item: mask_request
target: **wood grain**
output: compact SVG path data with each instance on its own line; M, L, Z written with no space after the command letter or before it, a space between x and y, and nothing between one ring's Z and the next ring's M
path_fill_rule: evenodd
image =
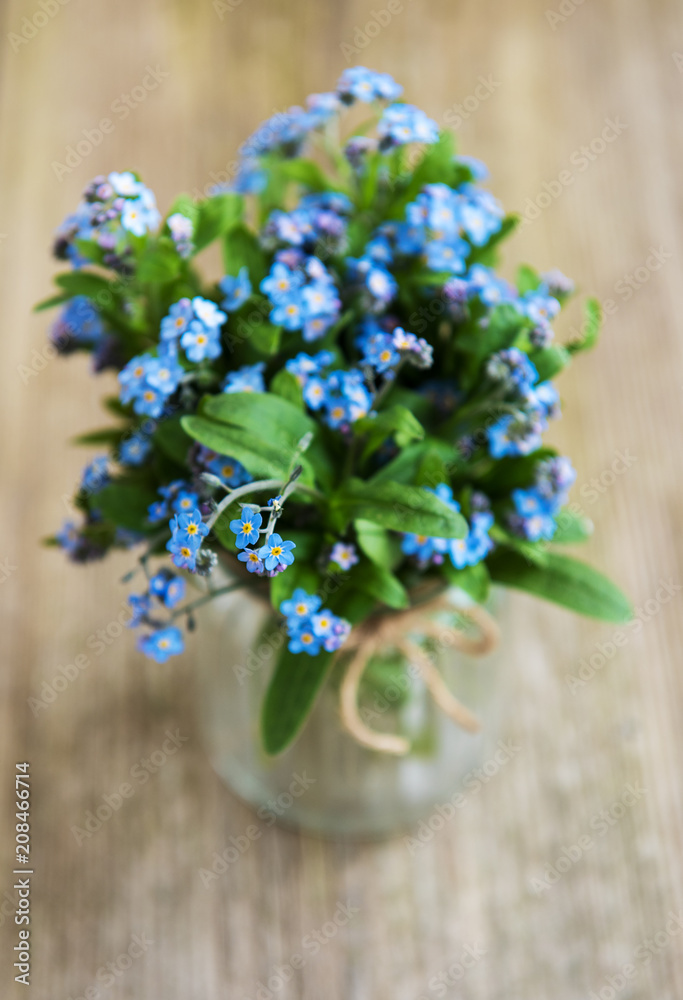
M331 86L346 62L341 46L372 19L372 4L244 0L220 18L208 1L99 4L70 0L17 49L10 37L40 7L9 0L2 7L0 246L3 325L0 559L15 567L0 587L2 855L0 895L12 888L13 763L24 756L32 763L35 857L32 991L35 1000L81 997L104 965L124 953L136 933L154 942L100 997L177 1000L254 1000L259 986L344 904L359 911L274 995L283 1000L408 1000L439 995L433 979L459 961L467 946L486 952L446 994L476 1000L576 1000L614 988L620 1000L676 1000L683 995L683 933L666 933L667 920L683 908L681 796L683 705L681 590L657 605L660 581L681 582L683 366L681 306L683 95L681 7L672 0L590 0L551 25L560 3L408 0L354 60L399 76L411 99L439 121L491 77L490 92L457 128L463 150L492 164L491 186L509 208L526 209L564 169L571 177L519 234L508 255L574 275L581 289L615 301L603 342L561 380L566 417L552 433L579 469L575 493L597 525L586 555L624 583L639 607L653 600L639 634L611 654L613 630L518 597L506 633L510 690L505 736L521 750L428 844L411 854L402 838L375 845L342 846L270 828L213 887L205 890L197 872L254 820L214 777L201 748L195 716L192 649L181 662L161 668L140 659L126 631L96 654L96 632L115 622L126 593L118 583L125 559L79 570L36 542L60 523L84 457L65 443L70 436L102 423L98 401L112 380L88 378L84 361L39 360L47 322L30 307L49 291L51 234L93 174L137 167L164 207L176 191L202 189L231 164L239 141L265 116ZM188 741L90 838L78 845L71 830L177 728ZM115 129L61 181L51 165L104 117L115 118ZM26 701L83 651L91 664L35 719ZM534 892L534 880L586 834L593 843L547 891ZM142 83L151 66L169 74L122 121L111 108L118 97ZM3 919L1 996L26 996L10 980L15 927ZM646 790L601 834L594 818L622 798L628 785ZM573 693L565 679L602 646L604 665ZM581 148L598 139L608 118L626 124L583 168ZM629 295L622 277L646 265L654 246L664 258ZM620 475L609 472L619 452L636 458ZM574 311L560 326L566 335L579 318ZM630 962L635 974L621 985L621 969ZM29 378L20 366L42 366Z

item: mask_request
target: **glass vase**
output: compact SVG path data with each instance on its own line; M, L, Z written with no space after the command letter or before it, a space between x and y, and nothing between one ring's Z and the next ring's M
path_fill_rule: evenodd
M268 683L287 635L265 599L242 589L212 602L205 610L199 661L200 718L205 746L215 769L232 791L255 808L259 819L268 825L277 822L329 837L376 838L409 828L449 802L456 804L470 773L495 752L499 733L498 723L503 700L499 680L502 644L486 656L468 655L447 642L438 642L411 626L411 639L427 654L449 690L478 720L479 728L473 733L455 722L439 706L421 671L404 655L389 646L378 651L365 666L357 694L358 715L367 729L403 738L410 750L403 754L389 753L366 746L345 727L340 708L340 691L349 657L338 656L297 739L278 757L267 756L260 743L260 714ZM451 589L446 596L455 617L473 603L461 592ZM496 591L486 608L499 618L502 604ZM401 615L396 615L396 629L401 629Z

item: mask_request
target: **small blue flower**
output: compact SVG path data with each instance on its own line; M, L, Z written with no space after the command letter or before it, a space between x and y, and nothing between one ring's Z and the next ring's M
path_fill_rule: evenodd
M290 639L288 644L288 648L291 652L296 653L305 652L312 656L317 655L320 651L322 644L321 637L317 636L311 626L306 626L290 635Z
M237 548L244 548L248 545L256 543L259 539L259 529L262 524L262 516L259 512L244 508L241 517L230 522L230 529L236 536L236 544Z
M349 570L351 567L359 562L359 557L355 546L349 543L337 542L332 549L330 556L330 561L335 563L340 566L343 570Z
M151 523L156 524L168 519L169 515L168 504L163 500L153 502L148 508L148 519Z
M238 560L244 562L246 565L247 571L251 573L256 573L260 575L264 572L264 565L257 551L250 549L246 549L238 554Z
M492 457L498 459L506 456L525 455L537 450L542 445L542 433L545 428L545 423L536 415L532 414L508 415L504 416L488 429L489 450Z
M280 606L280 611L288 620L301 621L309 617L319 609L322 602L320 596L313 594L309 594L302 588L296 588L293 593L292 597L282 602Z
M237 276L233 276L227 275L219 282L219 286L225 297L221 303L222 308L228 313L235 311L238 309L248 300L252 293L252 287L247 266L245 265L239 271Z
M56 539L60 546L69 554L73 554L77 549L81 540L81 536L78 528L75 522L67 520L64 523L60 531L56 533Z
M304 275L298 270L294 271L283 264L277 262L272 265L269 275L260 283L260 288L275 305L288 300L292 293L298 290L304 282Z
M144 185L136 178L132 172L127 171L125 172L111 172L108 176L108 181L115 193L124 197L135 198L144 190Z
M415 142L432 144L438 140L439 132L438 125L422 111L414 106L407 104L398 103L390 106L384 110L377 127L377 133L380 139L380 148L386 149Z
M159 663L165 663L170 656L182 653L184 649L184 644L180 630L173 626L157 630L149 635L141 636L138 640L138 649L146 655Z
M149 225L148 214L143 203L138 199L126 201L123 207L121 218L121 225L134 235L140 237L144 236L148 229L153 227Z
M172 359L165 357L150 360L147 366L146 379L147 385L157 390L166 397L172 395L177 388L184 373L182 366Z
M178 514L187 513L195 510L199 501L198 493L186 490L180 490L173 499L171 503L171 510Z
M295 543L291 541L284 541L278 533L273 533L267 541L260 549L258 553L265 566L266 570L270 572L291 565L294 561L294 556L291 550L296 547Z
M197 296L192 299L192 306L196 317L208 330L220 328L227 319L227 315L218 308L215 303L210 300Z
M348 104L356 100L371 104L374 100L394 100L402 94L402 87L388 74L375 72L362 66L356 66L345 69L338 82L336 90L341 100Z
M152 577L149 582L149 587L150 593L157 597L167 608L172 608L176 605L184 598L186 588L184 580L169 570L165 569L159 572Z
M251 477L245 468L234 458L228 456L216 455L207 465L208 470L222 480L228 487L235 488L251 481Z
M187 330L181 335L180 342L189 360L195 363L208 359L214 360L220 356L222 350L218 328L207 328L202 322L192 319Z
M132 594L127 598L133 615L127 624L130 628L135 627L145 621L151 610L151 602L149 594L136 595Z
M162 340L173 340L179 338L187 329L191 321L194 317L194 312L190 298L182 298L178 302L171 306L168 315L161 321L161 336Z
M327 610L323 610L311 617L311 626L312 630L317 637L324 638L332 633L335 620L335 616Z
M172 553L172 562L179 568L188 570L192 572L196 571L196 559L198 550L198 546L192 546L188 543L173 537L166 545L167 550Z
M275 325L282 326L286 329L292 331L300 329L302 325L304 313L302 302L299 296L293 295L279 300L277 304L271 312L270 317L271 322Z
M266 391L263 375L266 366L264 361L251 365L246 365L233 372L228 373L222 385L222 389L224 393L251 392L261 393Z
M151 442L148 436L142 433L135 433L123 440L119 448L118 459L123 464L133 466L138 466L142 464L151 452L152 447Z
M202 516L199 510L195 509L188 512L178 514L170 521L170 525L174 541L184 546L188 545L196 550L200 547L203 539L209 532L209 528L202 520Z
M84 468L81 481L80 488L85 492L91 495L100 491L100 490L109 483L108 456L104 455L95 458Z

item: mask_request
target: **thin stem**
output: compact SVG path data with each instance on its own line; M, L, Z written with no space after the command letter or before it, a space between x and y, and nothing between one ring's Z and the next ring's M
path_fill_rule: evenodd
M234 490L221 500L216 509L206 522L210 530L226 508L240 498L256 490L277 490L285 486L286 481L282 480L271 479L257 481L247 484ZM291 488L286 488L283 497L283 501L289 493L298 490L321 500L325 499L323 494L317 490L296 481L290 484Z
M246 585L245 583L240 581L211 591L182 608L178 609L171 614L170 619L172 621L185 614L188 614L197 608L219 596L229 593Z
M211 529L225 509L241 497L246 496L251 492L258 490L267 490L280 488L283 484L283 480L273 479L257 481L244 485L232 491L217 505L216 509L206 522L209 529Z

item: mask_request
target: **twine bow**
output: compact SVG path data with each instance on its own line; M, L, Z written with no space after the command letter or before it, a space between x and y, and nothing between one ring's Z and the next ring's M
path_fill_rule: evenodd
M410 742L405 738L371 729L361 718L358 705L359 686L366 667L373 655L388 648L396 649L416 666L436 703L457 724L469 732L477 732L480 727L479 721L450 691L431 659L418 643L409 638L410 631L431 637L441 644L455 648L468 655L482 656L492 651L499 642L499 630L495 621L485 609L475 604L457 609L443 596L401 612L385 615L353 630L346 641L344 652L356 650L344 673L340 691L340 707L342 723L349 733L360 743L374 750L402 756L410 751ZM454 611L468 619L479 629L479 635L475 637L456 627L445 625L431 617L438 611Z

